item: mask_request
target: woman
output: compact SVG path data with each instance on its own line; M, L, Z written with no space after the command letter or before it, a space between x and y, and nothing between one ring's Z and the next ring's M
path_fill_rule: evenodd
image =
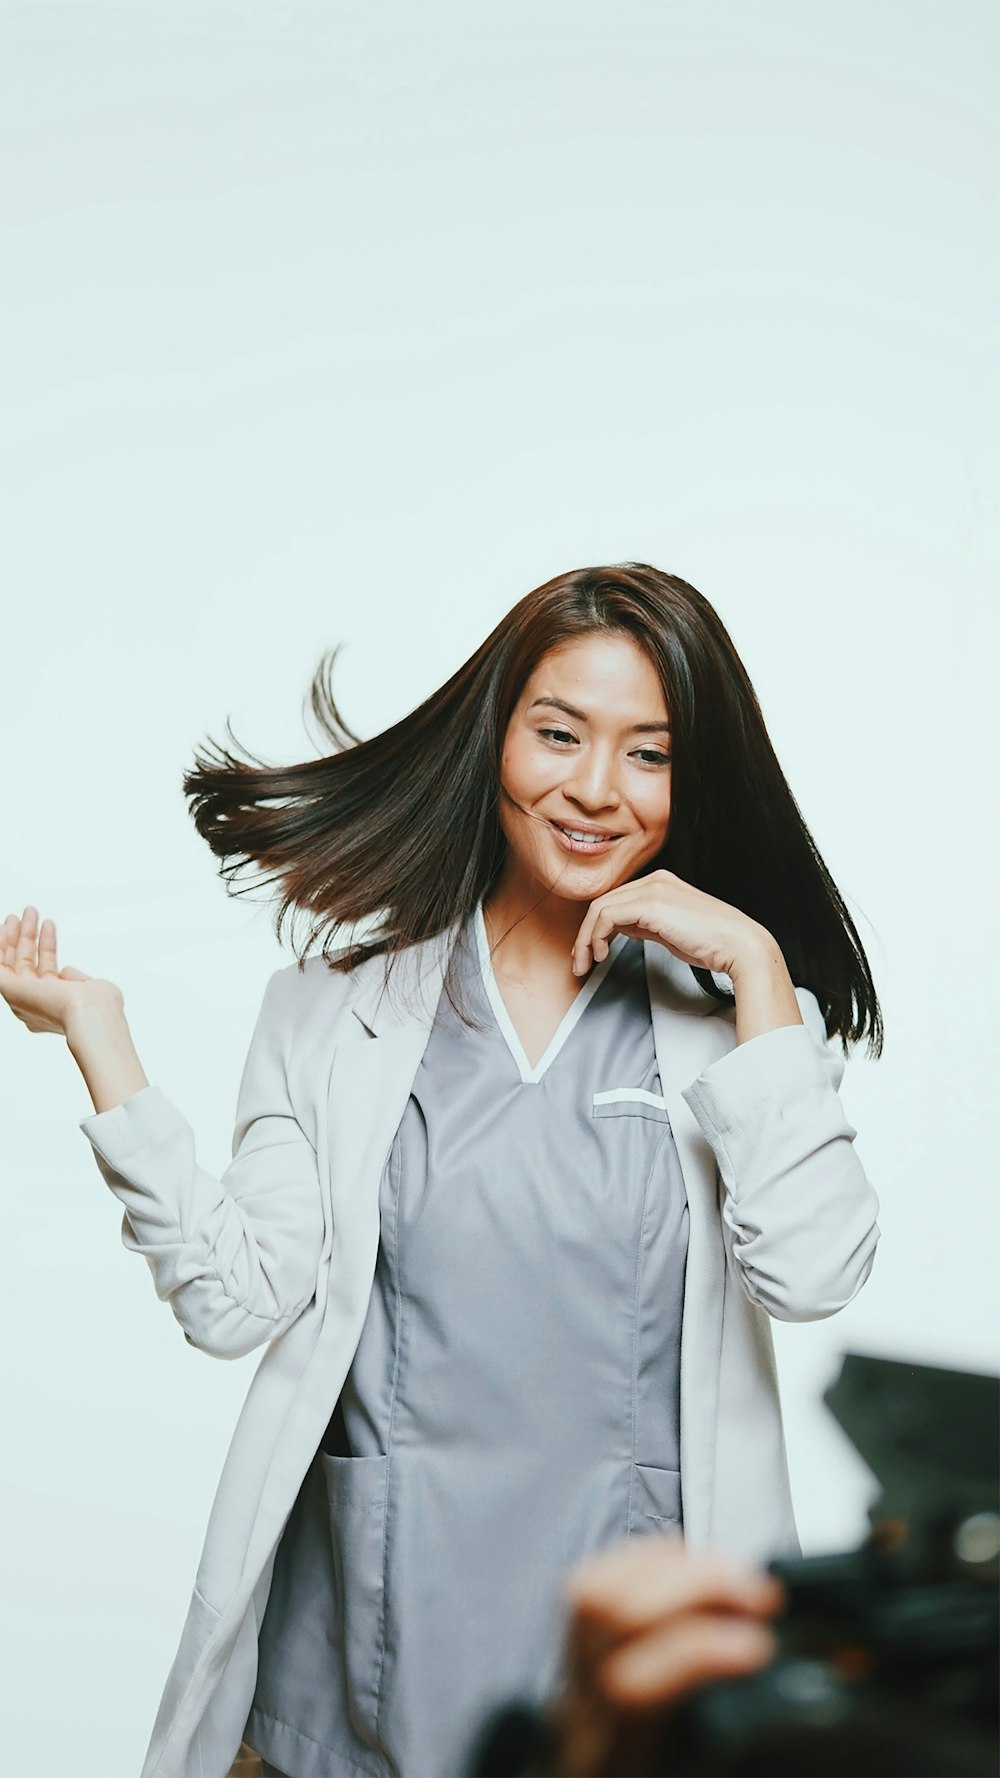
M123 1243L144 1256L191 1344L223 1357L265 1346L219 1484L185 1629L158 1714L142 1778L224 1778L244 1735L271 1770L297 1777L456 1778L475 1727L498 1698L543 1695L555 1684L566 1566L618 1539L660 1529L754 1559L796 1548L768 1318L805 1321L836 1312L868 1277L878 1236L875 1201L836 1091L844 1069L831 1038L881 1047L881 1014L860 940L783 778L746 673L715 610L691 585L644 564L562 574L522 599L469 661L413 714L364 744L346 730L320 669L312 701L336 751L291 770L201 756L183 786L227 880L241 861L260 865L283 889L276 929L294 906L349 943L277 971L268 982L241 1083L232 1161L220 1181L198 1166L191 1127L140 1068L115 986L57 966L54 922L7 917L3 995L31 1029L63 1031L96 1107L81 1123L105 1180L124 1206Z

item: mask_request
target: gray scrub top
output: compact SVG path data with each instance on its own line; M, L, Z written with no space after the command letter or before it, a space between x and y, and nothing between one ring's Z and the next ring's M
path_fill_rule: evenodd
M679 1355L689 1210L657 1071L641 943L618 934L604 963L594 967L537 1065L530 1066L495 983L481 908L463 928L455 961L480 1030L462 1023L444 994L380 1183L380 1249L366 1319L340 1402L282 1535L259 1641L259 1675L245 1739L291 1778L459 1778L487 1711L513 1696L539 1702L558 1685L565 1613L560 1588L571 1563L638 1532L680 1530Z

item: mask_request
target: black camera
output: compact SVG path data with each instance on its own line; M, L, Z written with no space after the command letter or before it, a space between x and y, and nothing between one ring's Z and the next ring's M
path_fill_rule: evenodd
M1000 1378L849 1354L824 1398L880 1484L870 1534L859 1549L839 1554L775 1561L769 1566L787 1591L787 1607L773 1623L779 1646L773 1662L749 1677L707 1685L663 1716L653 1738L643 1735L643 1765L615 1764L613 1778L883 1778L995 1778L998 1770L998 1692L1000 1540ZM517 1707L493 1719L478 1747L472 1778L542 1778L552 1767L551 1729L545 1714Z

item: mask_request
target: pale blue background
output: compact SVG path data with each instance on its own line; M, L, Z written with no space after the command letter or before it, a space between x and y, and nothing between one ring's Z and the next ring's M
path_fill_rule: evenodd
M133 0L130 5L0 5L4 255L0 914L30 901L59 922L62 960L120 983L145 1069L194 1124L203 1165L225 1167L242 1062L266 977L281 963L265 904L229 901L179 791L196 743L225 726L273 761L311 756L301 704L322 649L347 641L339 682L348 719L372 733L442 682L522 593L562 569L639 558L689 578L716 604L746 662L793 790L858 923L883 999L889 1039L882 1064L852 1061L843 1095L883 1206L884 1244L862 1298L832 1322L777 1329L797 1504L806 1548L843 1545L861 1534L868 1481L816 1399L845 1346L986 1369L994 1363L996 971L993 521L998 15L991 3L517 1L491 11L462 5ZM255 1359L224 1366L193 1351L119 1236L120 1214L77 1127L91 1104L65 1046L0 1016L3 1199L4 1778L133 1778L183 1617L215 1481Z

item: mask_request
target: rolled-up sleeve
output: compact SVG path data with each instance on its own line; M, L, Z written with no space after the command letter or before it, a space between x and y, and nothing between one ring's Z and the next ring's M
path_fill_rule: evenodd
M267 983L239 1086L231 1162L218 1179L197 1162L194 1131L181 1112L155 1084L148 1085L115 1107L80 1120L101 1174L123 1206L122 1244L147 1259L159 1298L169 1303L189 1342L212 1356L236 1358L273 1339L293 1322L314 1297L323 1229L317 1155L294 1112L289 1093L288 1064L296 970L294 965L275 972Z
M857 1133L846 1116L839 1095L845 1062L827 1037L819 1004L811 991L798 986L795 993L805 1022L763 1033L734 1048L706 1069L682 1094L714 1152L723 1188L721 1211L729 1258L748 1297L778 1320L819 1320L838 1311L858 1292L871 1270L878 1238L878 1199L853 1144Z

